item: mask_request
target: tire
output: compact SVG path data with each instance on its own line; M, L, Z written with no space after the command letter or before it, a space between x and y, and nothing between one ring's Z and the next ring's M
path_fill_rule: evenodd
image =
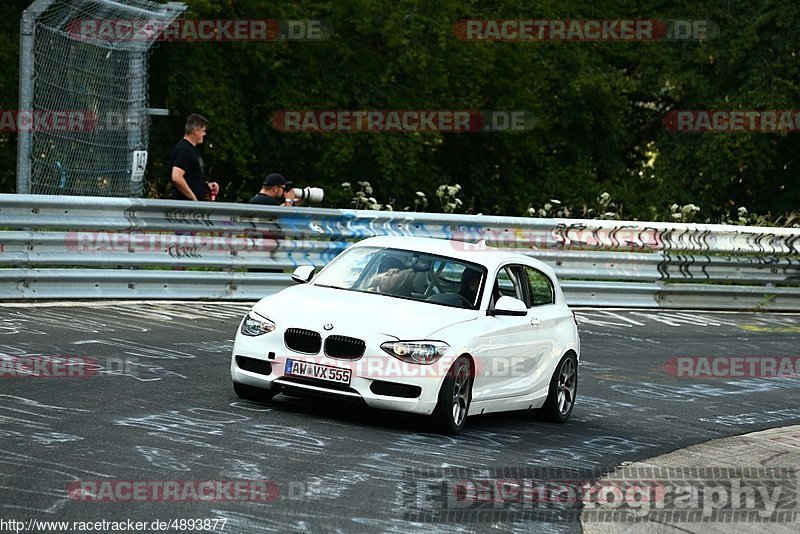
M233 382L233 387L236 394L239 398L259 402L269 402L277 393L270 390L244 384Z
M431 417L434 428L437 432L445 434L456 434L462 430L465 425L471 401L472 373L470 361L467 357L461 356L456 360L448 371L439 393L436 407Z
M568 420L573 410L577 394L578 380L578 366L577 357L572 353L567 353L557 365L550 383L548 396L542 408L536 412L541 418L552 422L562 423Z

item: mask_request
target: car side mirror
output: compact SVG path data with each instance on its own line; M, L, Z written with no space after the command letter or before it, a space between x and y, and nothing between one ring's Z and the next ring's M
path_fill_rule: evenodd
M494 308L488 310L487 315L494 316L523 316L527 315L528 311L526 304L522 301L516 298L508 296L501 296L497 301Z
M298 283L304 284L310 282L313 276L315 269L315 267L311 265L302 265L297 267L291 276L292 280Z

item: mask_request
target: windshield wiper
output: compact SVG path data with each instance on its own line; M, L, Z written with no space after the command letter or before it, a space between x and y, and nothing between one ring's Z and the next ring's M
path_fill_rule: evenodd
M330 288L334 289L345 290L351 290L351 288L342 287L338 286L327 285L323 284L313 284L316 285L318 287Z

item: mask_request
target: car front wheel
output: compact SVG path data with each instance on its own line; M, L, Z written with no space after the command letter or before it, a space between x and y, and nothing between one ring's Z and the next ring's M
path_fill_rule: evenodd
M472 379L471 366L468 358L462 356L458 358L450 368L439 392L437 405L432 416L436 429L440 432L446 434L455 434L462 430L465 424L471 400L471 391Z
M236 394L239 398L259 402L269 402L277 393L267 389L252 386L235 382L233 382L233 387Z
M578 382L578 369L577 358L572 352L563 357L557 366L550 383L548 396L545 403L538 413L542 418L553 422L562 423L569 418L572 412L576 398Z

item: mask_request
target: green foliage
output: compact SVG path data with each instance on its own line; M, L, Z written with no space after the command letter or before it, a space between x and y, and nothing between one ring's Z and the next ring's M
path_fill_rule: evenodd
M0 77L0 110L16 110L18 106L18 83L19 61L18 57L20 17L24 8L29 4L29 0L8 0L0 4L0 63L3 69L3 73ZM16 188L16 167L17 133L0 131L0 193L11 192Z
M667 220L735 220L742 206L770 221L794 221L790 213L800 208L800 133L680 133L667 130L662 119L671 109L797 110L800 91L800 3L781 1L600 0L592 3L570 0L518 1L443 0L429 3L412 0L295 1L259 0L189 0L185 18L290 19L323 19L334 28L329 40L301 42L171 42L158 44L151 57L151 107L169 107L172 116L153 119L148 176L151 195L163 196L169 188L167 162L172 146L181 136L184 116L198 111L212 120L206 145L202 149L210 176L224 185L220 200L244 201L257 191L265 174L278 171L300 184L326 188L326 206L350 207L356 191L342 189L342 182L371 184L363 201L382 209L424 209L510 215L567 212L574 216ZM600 42L464 42L453 35L454 22L471 18L709 19L720 27L719 35L706 41ZM534 116L530 131L511 133L279 133L270 120L278 110L522 110ZM13 69L21 2L3 4L1 58ZM0 136L0 190L10 191L9 173L14 169L12 141ZM458 183L458 203L432 200L441 185ZM5 108L13 108L16 91L3 80L0 93Z
M672 108L679 109L797 110L800 41L797 27L800 20L799 4L771 1L753 3L739 0L708 7L694 3L687 5L687 14L716 20L721 28L720 36L696 47L684 46L677 50L677 68L669 68ZM745 205L759 212L778 214L796 209L800 201L800 191L797 187L799 138L796 133L721 133L713 134L691 133L662 133L657 140L658 157L653 170L661 185L658 191L681 203L692 201L700 205L707 214L717 217L730 208Z

